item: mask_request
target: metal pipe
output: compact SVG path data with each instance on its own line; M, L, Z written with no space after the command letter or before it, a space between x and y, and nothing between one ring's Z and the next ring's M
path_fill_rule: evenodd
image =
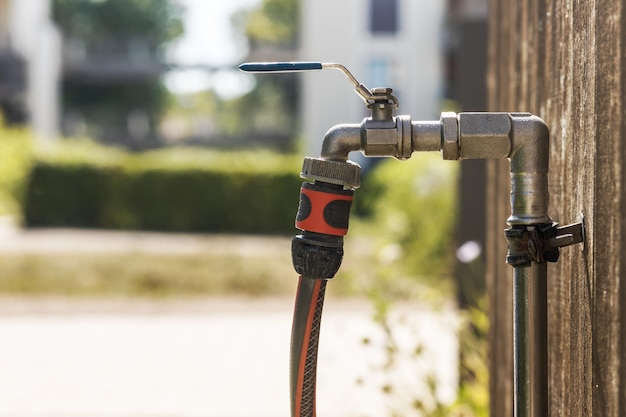
M511 185L511 215L507 220L509 225L530 231L542 225L550 225L552 221L548 214L548 203L549 131L544 121L538 117L528 113L443 113L441 119L441 148L444 159L487 159L506 158L510 159ZM546 417L548 413L547 302L547 267L545 262L528 262L528 266L514 268L514 291L513 295L514 311L514 417Z
M332 127L325 135L322 145L321 154L322 159L341 162L345 162L348 158L349 152L362 149L361 133L363 130L363 124L341 124Z
M531 266L524 268L514 268L514 292L513 296L514 308L514 417L547 417L548 411L547 289L547 263L531 262ZM534 115L524 114L512 114L510 167L511 175L511 215L506 221L511 225L525 225L531 228L535 225L552 223L548 210L549 131L544 121Z
M510 135L512 148L509 158L512 184L511 195L511 215L506 221L511 225L521 224L528 225L553 223L548 213L549 194L548 189L549 148L549 130L544 121L538 117L527 113L512 113L511 117L513 122Z
M412 121L411 124L412 131L411 138L412 150L413 152L422 151L433 151L438 152L441 148L442 129L440 121Z
M513 295L514 321L514 417L546 417L548 412L548 360L547 337L547 263L532 263L531 267L521 268L514 268L514 291Z

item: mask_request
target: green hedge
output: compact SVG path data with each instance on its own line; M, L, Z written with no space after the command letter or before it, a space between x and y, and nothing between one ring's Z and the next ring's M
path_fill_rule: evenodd
M29 173L33 155L31 134L25 129L4 127L0 113L0 216L12 216L19 219L20 215L25 183Z
M263 151L233 152L218 152L201 149L172 149L133 155L89 143L66 143L37 153L25 194L24 213L26 225L36 227L72 227L192 232L217 232L273 234L291 234L298 202L298 192L301 182L298 175L301 160L293 156L285 156Z

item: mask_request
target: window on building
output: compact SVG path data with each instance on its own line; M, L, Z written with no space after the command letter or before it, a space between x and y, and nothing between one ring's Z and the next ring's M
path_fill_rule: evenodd
M368 64L368 78L369 86L373 88L376 87L386 87L390 86L391 78L390 69L390 65L386 60L380 59L371 59Z
M372 34L393 34L399 31L399 10L398 0L369 0L369 29Z

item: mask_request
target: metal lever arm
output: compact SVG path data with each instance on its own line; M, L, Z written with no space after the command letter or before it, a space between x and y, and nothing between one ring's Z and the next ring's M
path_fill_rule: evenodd
M336 63L327 63L307 61L296 62L254 62L244 63L239 66L239 69L245 72L258 73L277 72L281 73L288 72L297 72L327 69L336 69L341 71L348 78L355 88L356 93L368 104L374 101L373 94L370 90L356 79L344 65Z
M323 64L320 62L251 62L249 63L244 63L239 66L239 69L246 72L258 73L271 72L296 72L314 70L319 70L323 69Z

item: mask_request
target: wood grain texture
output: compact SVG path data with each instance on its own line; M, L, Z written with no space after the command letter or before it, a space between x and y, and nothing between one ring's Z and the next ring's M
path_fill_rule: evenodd
M550 406L551 416L586 417L617 417L626 413L626 285L619 285L626 267L626 249L623 244L626 233L626 191L623 186L625 149L623 137L626 132L624 50L626 46L625 0L491 0L490 5L489 69L487 82L490 111L529 111L543 118L551 129L550 168L550 215L562 225L575 221L579 213L585 214L587 229L587 244L563 249L558 263L549 267L549 310ZM508 195L510 188L506 163L493 161L489 166L487 200L488 287L490 298L491 403L493 417L511 416L512 380L510 302L511 270L501 266L507 251L502 232L509 214Z

